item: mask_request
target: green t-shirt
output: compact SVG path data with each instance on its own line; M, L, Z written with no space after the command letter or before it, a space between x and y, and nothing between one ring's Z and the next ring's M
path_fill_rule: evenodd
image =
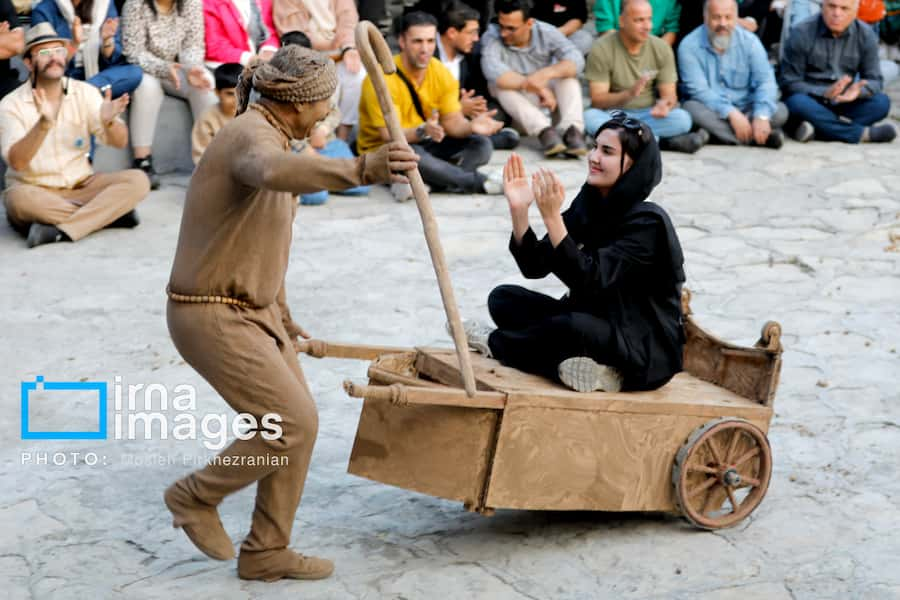
M603 36L595 41L587 57L584 75L591 82L609 82L612 94L631 88L645 71L657 72L640 95L619 108L630 109L648 108L654 104L656 97L656 86L660 83L677 83L677 73L673 51L669 45L659 37L651 36L637 55L630 55L622 43L618 31Z

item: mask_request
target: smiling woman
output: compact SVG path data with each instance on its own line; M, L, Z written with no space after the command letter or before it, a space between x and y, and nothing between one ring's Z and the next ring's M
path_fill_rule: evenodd
M487 304L497 329L469 323L467 330L471 347L494 357L510 367L559 380L576 391L648 390L660 387L682 369L684 335L679 291L684 280L682 250L666 211L645 199L662 178L659 148L648 126L619 112L598 131L596 148L590 153L588 179L568 210L560 214L565 194L557 175L545 169L533 176L529 186L521 159L514 153L504 169L504 189L510 208L513 230L509 248L525 278L542 278L553 273L570 289L560 300L518 286L502 285L492 290ZM540 242L528 224L528 207L535 201L548 233Z

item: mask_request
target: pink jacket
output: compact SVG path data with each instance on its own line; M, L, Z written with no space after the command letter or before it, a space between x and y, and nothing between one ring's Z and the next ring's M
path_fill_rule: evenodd
M239 11L230 0L203 0L203 4L206 50L206 61L222 63L231 62L240 63L242 54L251 50L248 41L248 34L242 23ZM263 45L279 48L279 42L272 19L272 0L255 0L260 8L263 20L271 35Z

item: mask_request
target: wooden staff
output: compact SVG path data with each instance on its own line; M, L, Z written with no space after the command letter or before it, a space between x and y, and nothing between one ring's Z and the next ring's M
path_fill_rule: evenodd
M476 386L466 339L459 314L438 232L438 228L427 191L418 169L415 168L405 173L410 182L422 222L427 243L438 282L441 296L458 356L466 394L471 398L475 396ZM386 84L385 74L392 74L397 70L389 48L379 31L370 21L360 21L355 30L356 46L373 85L392 141L408 144Z

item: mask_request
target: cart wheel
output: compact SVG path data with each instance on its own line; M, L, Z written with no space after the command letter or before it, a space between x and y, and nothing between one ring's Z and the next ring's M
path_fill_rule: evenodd
M693 525L705 529L718 529L733 526L749 515L761 502L766 493L771 475L771 449L765 434L757 427L744 419L723 418L714 420L695 430L677 453L672 474L676 506Z

